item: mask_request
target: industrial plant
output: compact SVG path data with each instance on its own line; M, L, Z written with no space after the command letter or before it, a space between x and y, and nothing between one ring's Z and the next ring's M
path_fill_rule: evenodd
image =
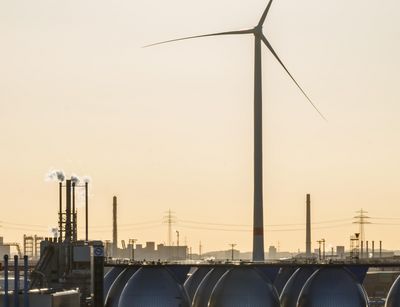
M44 236L33 231L21 235L21 242L8 241L5 236L0 236L0 307L262 307L400 307L400 255L386 246L385 238L367 239L365 228L371 218L362 207L348 222L358 230L349 232L347 241L328 245L327 237L315 236L313 217L314 199L308 190L301 189L301 209L305 216L297 230L304 239L296 252L281 250L278 242L268 242L266 251L264 236L267 232L265 223L263 161L263 82L262 49L266 48L290 82L306 101L318 118L325 123L327 119L288 69L270 42L270 37L263 32L263 26L270 13L273 0L269 0L266 7L254 27L245 29L190 36L153 43L143 47L163 48L164 44L202 38L228 36L251 36L254 55L253 114L252 167L251 176L243 181L251 182L252 191L248 202L240 200L242 205L252 209L251 225L241 225L249 235L245 238L252 242L252 251L247 251L236 241L221 242L219 250L204 250L201 240L196 250L184 239L180 229L173 229L174 214L169 208L163 222L166 226L168 241L153 237L140 241L132 230L127 238L121 228L119 215L123 196L111 188L107 191L107 218L113 227L106 230L108 236L100 239L90 233L95 226L91 221L93 210L89 191L92 187L90 180L81 180L75 175L66 176L62 171L55 171L50 175L57 183L54 202L56 227L50 231L51 235ZM82 210L78 210L78 193L84 197L84 206ZM233 224L214 224L212 220L208 225L229 227ZM78 229L84 229L84 235L78 236ZM149 193L159 193L150 187ZM192 219L192 224L203 224ZM147 210L144 206L134 210ZM171 202L161 204L166 208ZM86 140L84 146L91 146Z
M325 251L325 241L318 239L319 249L312 250L312 232L311 195L307 193L305 202L306 224L304 253L295 254L282 258L273 245L269 249L266 262L255 262L251 260L251 254L241 253L231 243L231 249L217 253L205 253L201 256L188 254L188 246L170 246L147 241L144 246L131 238L126 245L124 240L118 245L118 203L115 195L110 203L113 224L112 241L77 240L76 188L83 188L88 196L89 183L82 185L69 179L59 183L58 220L59 229L54 237L24 236L24 247L18 247L14 258L9 257L12 244L2 242L0 249L3 254L2 268L3 272L0 306L33 306L97 306L121 307L136 306L273 306L280 307L319 306L350 306L399 306L400 290L400 259L391 252L382 249L382 241L375 247L375 242L361 241L360 233L353 234L349 243L350 249L346 250L344 246L337 246L335 251ZM89 235L89 214L85 218L85 237ZM366 220L365 211L355 217L360 221ZM89 201L85 196L85 212L89 213Z

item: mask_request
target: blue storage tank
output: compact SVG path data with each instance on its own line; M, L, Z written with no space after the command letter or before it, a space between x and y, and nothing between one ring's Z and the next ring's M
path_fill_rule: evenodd
M314 273L316 269L312 267L304 267L297 269L289 279L284 287L280 296L281 307L296 307L300 292L310 276Z
M210 267L200 266L192 273L184 283L184 287L188 295L191 302L192 302L196 291L201 282L210 270L211 269Z
M356 279L352 273L344 268L338 267L331 267L329 268L322 268L316 271L307 281L300 294L297 307L368 307L368 298L366 293L361 284Z
M215 267L209 271L200 284L197 289L194 296L192 307L208 307L208 302L210 298L212 292L215 286L219 280L228 269L225 267Z
M289 279L292 275L298 268L296 267L284 267L280 269L278 275L274 281L273 282L274 285L279 295L280 295L284 287Z
M188 296L182 285L178 282L166 268L159 266L153 267L141 267L129 280L122 292L119 302L119 307L191 307Z
M280 307L279 297L276 290L270 281L257 270L257 269L249 267L240 267L231 269L222 276L214 288L209 301L208 307Z
M400 306L400 275L395 281L392 286L388 294L386 302L385 307L396 307Z
M105 302L107 295L112 285L121 272L125 269L121 267L113 267L105 274L104 281L104 287L103 285L104 293L104 302Z
M105 301L105 307L118 307L120 297L123 290L129 280L134 274L138 269L137 267L133 267L131 268L127 268L122 271L115 280L107 294Z

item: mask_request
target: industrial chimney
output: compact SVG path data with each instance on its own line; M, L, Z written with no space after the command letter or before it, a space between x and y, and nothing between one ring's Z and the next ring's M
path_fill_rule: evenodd
M118 242L117 233L117 198L115 195L113 198L113 257L116 257L117 255L117 251L118 247L117 242Z
M65 233L65 242L71 242L72 238L72 226L71 213L72 209L71 202L71 190L72 184L71 180L66 180L66 214Z
M310 194L307 194L306 199L306 257L309 258L311 257L311 207L310 209L311 203L311 199Z

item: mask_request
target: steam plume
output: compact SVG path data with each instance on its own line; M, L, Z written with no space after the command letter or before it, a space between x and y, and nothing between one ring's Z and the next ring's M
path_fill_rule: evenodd
M80 179L78 176L73 174L72 176L71 174L71 181L77 185L78 185L81 180Z
M46 180L49 181L56 181L63 182L65 179L65 175L64 171L60 170L52 169L54 170L50 170L46 175Z

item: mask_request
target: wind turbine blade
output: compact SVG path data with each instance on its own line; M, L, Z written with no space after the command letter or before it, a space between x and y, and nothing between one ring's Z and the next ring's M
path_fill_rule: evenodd
M155 46L157 45L169 43L179 41L192 39L196 38L209 37L214 36L231 35L250 34L254 33L254 30L252 29L249 29L245 30L231 31L215 33L200 35L186 37L169 40L155 43L147 45L142 48L145 48Z
M313 107L326 122L327 120L324 115L323 115L312 101L305 92L286 67L268 41L264 35L263 34L261 38L262 40L273 55L276 59L281 65L287 73L292 80L300 90Z
M264 12L263 13L262 17L261 17L259 22L258 25L258 26L262 26L265 21L265 20L267 16L273 1L274 0L270 0Z

